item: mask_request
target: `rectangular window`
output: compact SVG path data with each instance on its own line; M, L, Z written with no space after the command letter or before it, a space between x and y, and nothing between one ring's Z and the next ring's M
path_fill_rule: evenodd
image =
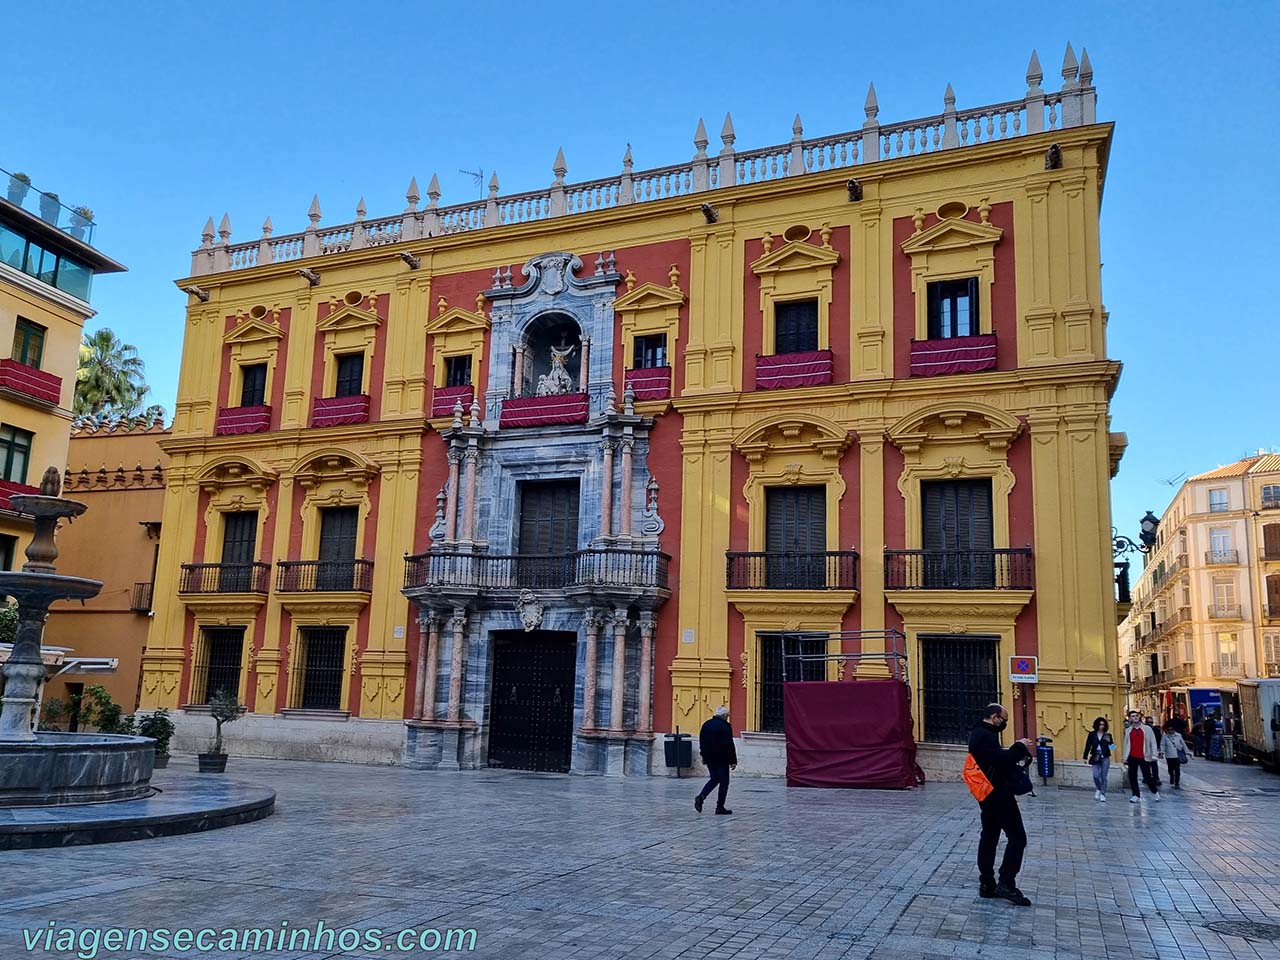
M345 646L347 627L303 627L299 632L297 675L300 682L293 701L297 708L314 710L337 710L341 708L342 687L345 674Z
M89 298L93 274L90 269L64 256L60 258L56 281L56 286L65 292L87 302Z
M1183 663L1195 663L1194 641L1187 640L1189 641L1184 641L1183 650Z
M256 559L256 540L258 517L257 511L239 511L223 513L224 530L219 577L219 592L245 592L254 588L254 563Z
M241 367L242 382L241 399L240 405L245 407L260 406L265 405L265 397L267 373L267 363L245 365Z
M784 659L784 646L788 659L797 655L820 655L826 652L827 641L825 635L791 634L785 637L777 633L757 633L758 667L756 672L759 709L759 723L757 729L762 732L783 733L783 693L784 671L786 680L823 681L826 676L825 663L815 660Z
M193 672L193 687L191 697L192 703L205 704L218 692L225 692L238 697L244 643L245 627L206 627L202 629L202 641Z
M468 355L445 357L445 387L451 387L467 386L472 384L472 356Z
M1228 491L1225 489L1216 489L1208 491L1209 509L1210 513L1226 512L1229 506L1228 499Z
M579 480L551 480L547 481L521 481L519 485L519 514L517 532L517 553L521 555L515 565L516 587L554 589L563 587L572 573L566 562L578 550L580 502Z
M989 478L947 481L926 481L921 483L923 522L923 586L928 589L970 589L995 587L995 564L992 501L992 483Z
M1280 485L1263 485L1261 495L1264 507L1275 507L1280 506Z
M775 304L775 354L784 354L814 351L818 349L818 300L812 299L779 303Z
M765 583L772 589L822 589L826 587L826 486L766 487L765 514Z
M1270 633L1263 636L1263 648L1265 661L1270 664L1275 664L1280 663L1280 633Z
M1237 635L1233 633L1222 632L1217 634L1218 658L1218 663L1225 666L1237 666L1239 662L1239 657Z
M4 224L0 224L0 261L12 268L21 271L24 267L27 238Z
M335 396L340 397L360 396L363 391L364 353L362 352L336 356L337 374Z
M6 424L0 426L0 479L23 484L27 483L28 465L34 434Z
M1228 528L1211 528L1210 533L1210 548L1215 557L1221 556L1227 554L1232 548L1232 543L1231 530Z
M17 537L10 535L0 535L0 570L9 571L13 569L14 559L17 546Z
M358 507L334 507L320 509L320 531L316 582L318 590L352 590L354 583L355 560L357 552Z
M47 329L24 318L19 317L16 324L12 358L18 362L30 367L39 368L41 364L46 334Z
M932 282L927 285L927 321L928 339L944 339L977 335L979 331L977 277Z
M635 337L634 354L634 369L647 369L667 366L667 340L666 333Z

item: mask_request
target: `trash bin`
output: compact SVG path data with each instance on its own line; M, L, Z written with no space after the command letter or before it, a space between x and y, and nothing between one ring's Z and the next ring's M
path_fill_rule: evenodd
M676 768L678 777L682 768L692 767L692 752L691 735L687 733L681 733L677 725L675 732L664 735L665 765L669 768Z
M1037 738L1037 768L1040 775L1045 782L1054 775L1054 749L1052 745L1052 739L1042 735Z
M1234 762L1234 743L1235 737L1231 735L1223 735L1221 738L1221 760L1226 763Z

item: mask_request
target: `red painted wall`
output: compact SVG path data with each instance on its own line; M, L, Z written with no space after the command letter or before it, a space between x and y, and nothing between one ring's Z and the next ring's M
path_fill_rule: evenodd
M475 299L478 292L490 289L493 285L493 269L441 275L432 278L430 294L429 319L434 320L443 313L455 307L471 311L476 309ZM489 373L490 355L492 345L490 331L484 333L484 344L478 368L472 371L472 381L483 410ZM436 337L428 336L424 374L427 386L425 410L430 413L434 391L434 361L436 346ZM446 300L446 307L442 310L437 306L442 295ZM486 303L484 312L489 313L490 305Z
M648 468L659 484L658 510L666 526L659 539L662 551L670 556L669 581L672 586L672 595L657 613L657 629L654 646L653 677L653 719L655 730L670 730L672 722L672 687L669 666L679 652L679 623L678 616L680 573L679 537L682 521L681 493L682 487L682 453L679 441L683 426L681 414L669 412L658 417L649 439Z
M370 395L370 421L377 421L380 415L384 383L384 376L390 294L380 294L372 302L367 296L356 305L360 309L374 311L382 321L377 327L371 360L369 382L364 385L365 392ZM325 331L317 331L313 348L313 363L310 398L313 403L315 399L325 396L324 387L325 378L324 353ZM340 300L334 309L328 300L317 305L317 326L334 312L344 309L346 304Z

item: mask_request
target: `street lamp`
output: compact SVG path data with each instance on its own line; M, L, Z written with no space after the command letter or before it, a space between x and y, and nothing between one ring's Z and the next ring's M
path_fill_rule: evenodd
M1119 534L1115 528L1112 529L1113 557L1118 558L1128 553L1137 552L1147 554L1154 548L1156 541L1156 532L1161 521L1149 509L1140 521L1139 543L1135 543L1131 538Z

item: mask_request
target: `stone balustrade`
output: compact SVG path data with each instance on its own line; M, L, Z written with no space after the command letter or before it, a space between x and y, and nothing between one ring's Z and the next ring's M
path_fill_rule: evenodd
M260 239L232 245L229 215L225 215L216 229L210 216L192 258L192 277L341 253L358 249L692 195L747 184L966 147L1095 122L1096 90L1087 50L1077 60L1069 43L1062 62L1062 90L1050 93L1040 87L1044 75L1034 50L1026 71L1027 90L1020 99L957 111L954 91L947 85L942 114L890 124L880 124L878 101L873 83L864 102L865 119L860 129L806 140L800 115L793 120L791 138L784 143L739 153L731 117L727 114L720 135L723 147L713 156L706 151L710 140L700 119L694 136L695 154L691 161L634 172L631 145L626 150L620 175L576 183L566 183L567 165L561 150L553 165L554 181L548 188L501 197L496 173L489 181L487 199L441 207L439 178L432 176L424 210L415 177L406 192L407 207L398 215L367 221L362 198L354 222L321 228L321 206L316 196L307 214L311 224L303 232L275 237L270 217L264 222Z

